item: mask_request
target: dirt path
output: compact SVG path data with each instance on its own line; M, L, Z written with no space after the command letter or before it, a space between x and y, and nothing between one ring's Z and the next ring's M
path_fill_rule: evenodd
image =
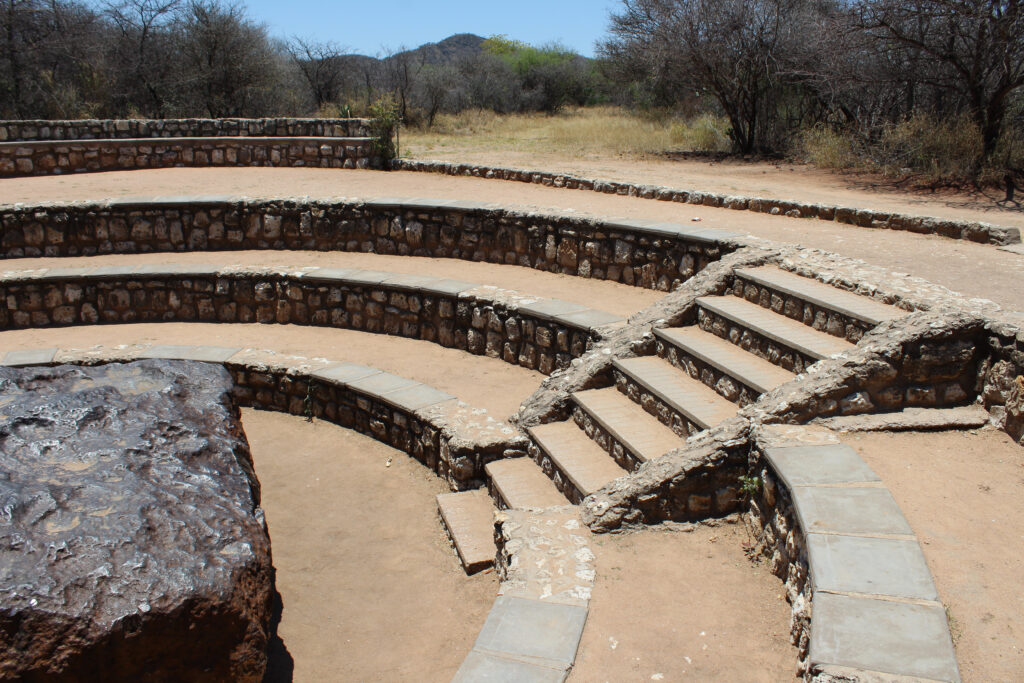
M457 260L355 253L294 251L244 251L240 252L204 252L173 254L106 255L94 257L21 259L0 261L0 270L52 267L89 267L105 265L173 264L205 264L282 267L304 267L308 266L356 268L451 278L518 291L523 294L562 299L624 316L628 316L656 302L666 294L617 283L544 272L524 267L472 262Z
M266 349L284 354L360 363L419 381L456 396L474 407L484 408L496 419L505 419L518 409L519 405L537 389L544 377L539 373L494 359L444 347L428 342L348 330L292 325L193 323L146 323L140 324L17 330L0 332L0 350L59 347L68 348L89 348L96 345L111 346L142 343L181 345L197 344Z
M747 683L774 683L795 679L796 651L789 643L789 607L783 597L783 584L763 567L750 564L740 548L745 534L737 524L715 528L703 526L689 532L667 531L659 527L627 534L592 536L592 545L596 556L597 580L577 662L569 681L576 683L663 681L743 681Z
M243 423L251 446L269 529L283 611L279 634L294 661L294 679L297 683L317 681L449 681L470 649L498 591L494 573L466 578L436 517L435 495L447 489L433 474L410 457L369 438L325 422L306 423L302 418L261 411L243 410Z
M1003 432L984 430L974 433L961 432L842 435L843 441L856 449L889 488L918 537L944 603L948 608L962 676L966 682L1024 681L1024 530L1021 513L1024 496L1024 451Z
M607 217L626 216L681 222L700 217L700 226L719 228L831 251L927 279L970 297L988 298L1012 310L1024 309L1024 256L997 250L992 246L896 231L877 231L829 222L679 204L475 178L453 178L434 174L310 169L170 169L0 180L0 202L34 202L64 199L97 199L110 197L203 194L227 194L266 197L289 195L368 197L383 196L413 196L446 199L475 199L534 209L563 211ZM947 215L941 204L926 212Z
M534 169L574 174L578 176L724 193L873 209L923 215L937 215L968 220L978 220L1009 226L1024 227L1024 211L1017 207L1002 207L996 204L1005 194L994 189L982 194L950 191L922 192L907 192L883 183L880 179L851 174L838 174L809 165L800 164L730 160L716 161L693 159L684 160L611 158L568 158L555 154L509 151L485 151L448 144L445 149L430 149L414 143L409 147L413 159L437 160Z

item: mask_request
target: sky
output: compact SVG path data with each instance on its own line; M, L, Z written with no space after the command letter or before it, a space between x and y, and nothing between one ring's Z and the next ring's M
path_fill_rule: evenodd
M252 19L267 26L272 36L286 38L296 35L324 42L332 41L354 53L376 56L387 48L413 48L428 42L437 42L455 33L473 33L485 37L496 34L506 34L511 38L538 45L556 41L586 56L594 56L594 44L606 33L609 12L621 4L616 0L517 0L499 2L484 0L243 0Z

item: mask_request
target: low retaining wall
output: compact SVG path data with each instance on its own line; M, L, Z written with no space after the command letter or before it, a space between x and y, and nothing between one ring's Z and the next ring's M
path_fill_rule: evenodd
M157 252L271 249L362 252L462 259L514 265L668 291L740 245L738 234L653 221L607 221L507 210L485 203L419 199L253 200L225 197L187 197L171 200L122 200L103 202L0 206L0 246L3 258Z
M130 266L5 272L0 277L0 295L7 305L0 311L0 330L108 323L179 322L271 323L325 326L420 339L479 355L486 355L547 374L570 364L573 358L581 356L606 327L624 322L616 316L565 301L537 298L454 280L371 271L315 268L282 270L188 266Z
M826 429L809 427L767 426L756 430L751 453L750 510L747 519L756 537L757 551L769 561L769 569L784 581L792 609L791 638L798 649L805 680L815 683L877 680L905 676L912 680L960 681L958 667L945 612L918 541L891 495L864 460Z
M376 155L372 138L310 137L186 137L138 139L14 142L0 143L0 178L7 177L50 175L87 172L180 167L244 167L257 166L333 168L380 168L381 160Z
M504 423L489 419L485 412L462 403L455 397L418 382L353 363L280 356L272 352L214 346L137 346L84 351L51 349L0 352L0 365L15 366L72 364L91 365L133 361L148 358L190 360L223 364L235 379L234 398L240 405L324 419L360 432L407 453L437 473L454 490L474 489L485 485L484 466L492 460L508 457L525 457L528 439Z
M0 121L0 142L136 138L205 137L247 136L252 137L371 137L369 119L351 118L347 119L273 118L247 119L243 118L193 119L159 119L13 120Z
M814 218L869 228L901 230L1000 245L1021 243L1020 230L981 222L949 220L857 208L815 204L765 198L751 197L579 177L571 174L460 163L398 159L391 163L395 170L431 172L449 175L499 179L613 194L739 210L745 210L801 218Z

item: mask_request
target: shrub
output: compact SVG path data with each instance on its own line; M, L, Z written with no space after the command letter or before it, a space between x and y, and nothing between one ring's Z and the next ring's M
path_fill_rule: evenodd
M374 149L377 155L387 163L396 157L395 134L401 122L398 104L392 95L386 94L377 99L370 107L369 111L370 117L370 127L371 135L374 139Z
M672 125L671 134L673 142L680 145L689 151L704 152L729 152L733 146L729 135L730 125L727 118L709 113L705 113L695 118Z

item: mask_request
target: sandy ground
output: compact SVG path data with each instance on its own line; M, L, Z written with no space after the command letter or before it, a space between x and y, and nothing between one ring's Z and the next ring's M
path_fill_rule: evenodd
M1014 311L1024 307L1024 255L1000 251L992 246L896 231L877 231L829 222L687 205L486 179L445 177L437 174L309 169L232 168L228 169L168 169L0 180L0 202L31 202L135 196L206 194L227 194L263 197L290 195L367 197L400 196L481 200L533 209L564 211L607 217L624 216L683 222L699 217L701 227L713 227L828 250L939 283L968 296L990 299ZM953 215L941 201L921 206L921 213L944 216ZM813 178L802 178L794 187L811 183ZM977 212L974 218L991 219L985 212Z
M844 442L855 448L889 488L918 537L951 621L962 676L966 682L1024 681L1024 529L1022 514L1024 495L1024 449L1014 444L1006 433L989 430L967 433L960 432L841 435Z
M739 524L716 527L701 526L690 532L673 531L660 527L624 534L592 536L591 541L596 557L597 579L576 665L569 680L576 683L663 681L742 681L746 683L773 683L795 679L796 651L789 643L790 608L783 597L783 584L762 565L752 565L740 548L747 536Z
M442 482L415 460L372 439L325 422L306 423L301 417L244 409L243 424L251 446L270 534L283 611L278 633L294 662L294 681L449 681L472 646L498 591L494 573L466 577L436 516L435 495L446 490Z
M0 351L53 347L85 349L98 345L109 346L138 343L188 345L196 344L267 349L283 354L360 363L419 381L451 394L475 407L486 409L495 419L506 419L539 387L544 378L542 374L492 358L474 355L428 342L348 330L291 325L192 323L145 323L125 325L108 325L18 330L0 332Z
M628 316L656 302L666 294L617 283L544 272L523 267L498 265L457 260L340 252L274 251L242 251L238 252L204 252L173 254L108 255L95 257L22 259L0 261L0 270L52 267L89 267L105 265L173 264L205 264L282 267L345 267L452 278L474 283L515 290L523 294L561 299L624 316Z
M986 221L1002 225L1024 227L1024 211L1019 207L997 205L1006 194L991 188L983 194L947 191L929 192L906 192L879 178L854 174L838 174L804 164L728 160L718 161L694 159L565 158L562 154L508 151L482 151L455 143L442 149L413 144L409 147L413 159L473 163L562 172L587 177L725 193L929 215L940 214L947 217Z

